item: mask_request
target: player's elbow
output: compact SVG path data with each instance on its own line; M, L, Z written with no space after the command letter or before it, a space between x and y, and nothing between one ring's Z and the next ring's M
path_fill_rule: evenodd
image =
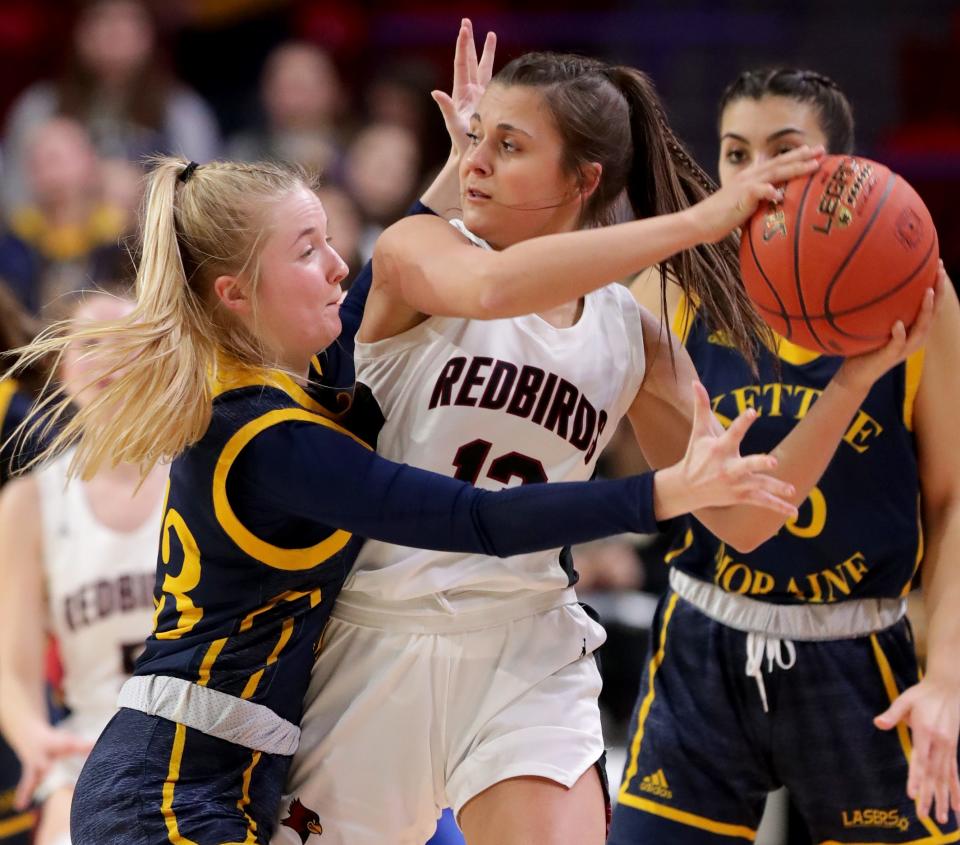
M762 527L743 526L719 532L716 535L729 547L742 554L747 554L752 552L776 534L778 529L772 530L766 530Z
M501 269L498 261L483 261L474 270L473 288L475 292L474 300L476 311L475 318L485 320L501 319L519 316L525 313L516 295L515 286L510 283L510 279Z

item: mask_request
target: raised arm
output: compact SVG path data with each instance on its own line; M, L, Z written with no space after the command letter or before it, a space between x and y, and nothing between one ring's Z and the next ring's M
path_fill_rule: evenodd
M291 514L369 538L416 547L506 556L572 544L626 532L652 533L657 522L708 504L727 504L745 497L763 506L793 512L782 500L786 487L762 474L771 464L767 456L738 457L735 442L742 433L738 428L724 435L719 446L710 434L698 431L682 464L662 471L614 481L528 485L496 492L482 490L462 481L393 462L379 456L354 439L325 425L308 422L290 422L264 430L243 452L234 467L237 481L231 486L241 518L254 521L261 515Z
M804 146L754 169L749 175L682 212L611 226L535 237L497 251L477 249L442 220L424 217L403 219L389 228L379 239L374 253L374 283L361 332L364 340L375 340L401 332L428 315L489 319L512 317L555 307L701 243L718 241L747 219L762 199L776 200L780 193L774 185L817 169L816 151Z
M920 316L908 336L900 323L894 328L892 341L880 351L846 360L807 415L772 452L778 463L770 474L793 487L788 499L798 507L825 470L850 423L877 378L922 346L932 321L934 293L926 295ZM628 414L641 449L652 467L661 467L677 461L684 450L697 406L709 408L709 401L686 350L666 325L642 310L647 369L644 382ZM716 536L741 552L749 552L778 532L785 520L785 514L746 505L693 511L695 516ZM945 278L942 272L938 288L942 292ZM718 435L723 429L718 421L713 420Z
M960 783L957 766L957 747L960 728L960 662L956 659L960 643L960 497L960 452L956 445L956 422L960 413L960 306L952 286L947 284L931 333L915 408L915 425L922 494L922 510L925 550L922 566L923 599L928 619L928 643L926 673L921 682L905 690L887 711L876 718L877 727L892 729L902 722L909 726L914 743L906 794L917 801L918 813L927 815L935 798L937 820L946 824L950 809L960 813Z
M11 481L0 496L0 579L5 586L0 592L0 727L21 761L22 773L15 797L16 806L20 809L26 808L35 789L56 757L89 751L92 744L49 725L45 695L44 654L47 637L47 614L44 594L39 492L35 479L29 476Z

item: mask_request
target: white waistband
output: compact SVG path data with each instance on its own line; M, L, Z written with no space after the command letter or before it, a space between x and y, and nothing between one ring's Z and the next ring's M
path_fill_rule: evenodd
M481 607L467 611L450 613L439 610L428 610L422 605L378 600L357 592L341 593L331 613L334 618L357 625L398 632L427 634L460 633L491 628L577 602L576 590L572 588L529 594L517 597L507 593L491 593Z
M206 734L249 749L277 755L292 756L299 745L300 729L265 706L178 678L158 675L133 676L124 683L118 698L118 707L126 707L182 724Z
M787 605L759 601L739 594L730 593L711 583L697 579L673 567L670 572L670 587L681 597L709 617L734 629L762 634L771 639L798 641L813 641L847 639L865 636L896 624L906 614L906 599L874 598L850 600L831 604L809 604Z

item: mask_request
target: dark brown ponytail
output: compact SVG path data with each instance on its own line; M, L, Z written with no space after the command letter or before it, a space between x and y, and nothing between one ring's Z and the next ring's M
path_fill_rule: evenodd
M706 197L717 188L673 133L650 78L630 67L612 67L596 60L567 54L530 53L513 60L496 75L494 82L505 85L525 85L540 88L564 142L564 165L570 173L580 173L592 161L602 166L600 184L585 203L581 219L584 227L613 223L618 200L625 192L635 217L642 218L682 211ZM771 340L770 331L756 313L739 280L738 238L733 234L718 244L703 244L673 256L660 266L662 297L664 301L668 276L677 282L715 330L722 332L750 363L755 362L758 339Z

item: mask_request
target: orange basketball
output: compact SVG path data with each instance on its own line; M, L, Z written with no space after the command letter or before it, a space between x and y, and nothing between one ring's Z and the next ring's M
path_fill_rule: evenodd
M918 314L924 291L935 284L939 254L937 235L927 208L912 187L882 164L857 156L825 156L818 171L786 183L783 203L763 203L743 231L739 261L746 290L762 317L779 335L810 350L831 355L853 355L880 347L888 340L891 327L900 318L908 328Z

